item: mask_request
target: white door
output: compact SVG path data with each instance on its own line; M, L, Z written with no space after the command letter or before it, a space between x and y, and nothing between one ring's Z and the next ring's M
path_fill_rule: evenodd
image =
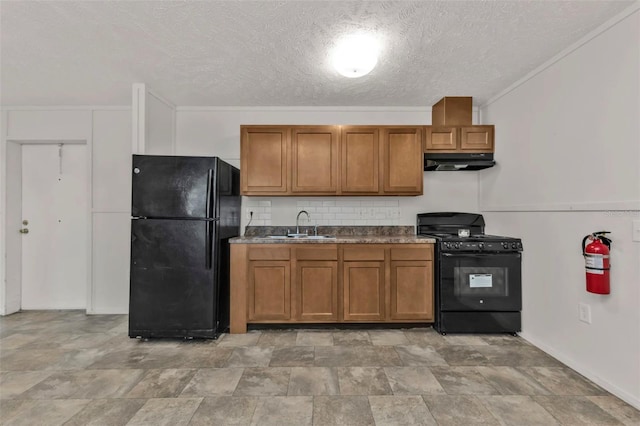
M85 309L87 285L88 180L86 146L77 144L66 144L61 147L57 144L29 145L22 146L22 219L29 222L23 227L29 230L22 237L22 309Z

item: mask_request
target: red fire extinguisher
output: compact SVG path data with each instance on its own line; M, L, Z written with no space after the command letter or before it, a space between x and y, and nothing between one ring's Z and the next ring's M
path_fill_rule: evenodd
M605 237L609 232L600 230L584 237L582 241L582 251L585 259L586 275L586 288L588 292L599 294L610 294L610 266L609 257L611 240ZM587 241L591 242L585 246Z

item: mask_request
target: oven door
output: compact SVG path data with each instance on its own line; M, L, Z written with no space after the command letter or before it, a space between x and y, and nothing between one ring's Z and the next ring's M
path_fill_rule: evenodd
M441 311L520 311L522 306L521 295L521 253L441 253L439 295Z

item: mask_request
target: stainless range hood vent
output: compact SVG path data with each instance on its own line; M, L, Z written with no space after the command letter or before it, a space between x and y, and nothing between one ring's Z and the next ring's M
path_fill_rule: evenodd
M496 164L493 158L493 153L474 153L466 154L462 153L438 154L426 153L424 156L424 171L465 171L480 170L492 167Z

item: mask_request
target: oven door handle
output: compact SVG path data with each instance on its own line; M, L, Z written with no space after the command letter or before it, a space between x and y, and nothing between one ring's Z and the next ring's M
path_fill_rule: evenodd
M441 253L442 256L447 257L464 257L483 258L499 256L502 257L513 257L520 258L522 253L506 252L501 253L484 253L480 254L476 253Z

